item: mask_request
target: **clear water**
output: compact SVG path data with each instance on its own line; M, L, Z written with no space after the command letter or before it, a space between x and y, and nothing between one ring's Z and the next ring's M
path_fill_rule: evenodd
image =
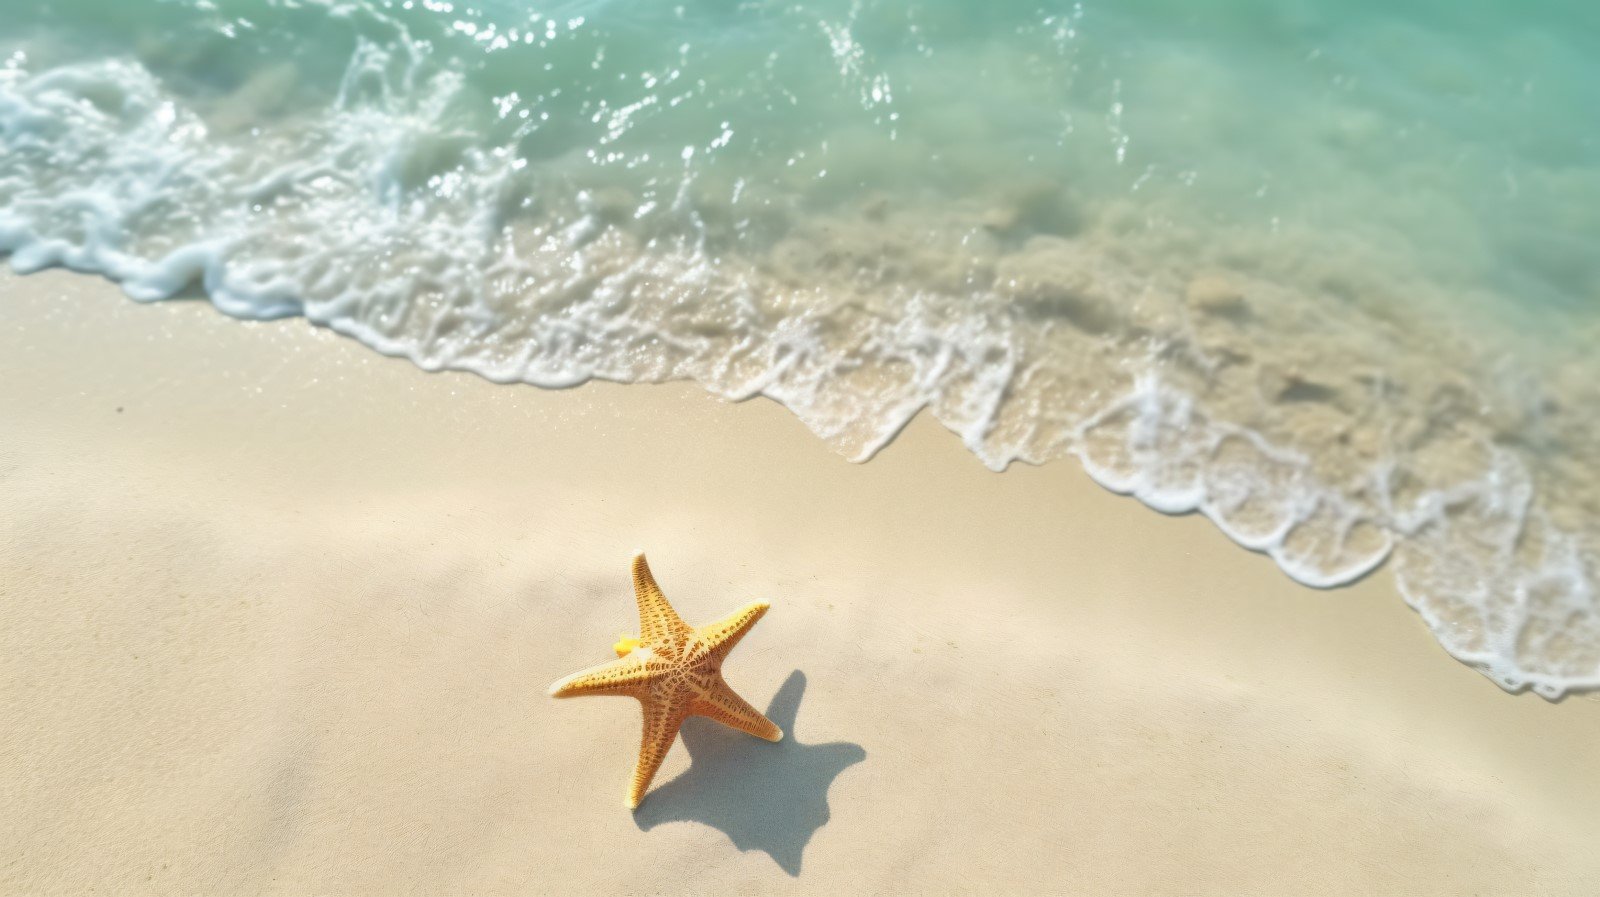
M1541 3L1132 0L1049 4L955 2L400 2L308 0L0 0L0 248L21 271L59 264L110 275L142 301L200 287L226 312L251 318L299 314L419 363L543 385L690 378L725 396L770 395L850 456L868 458L918 412L934 413L992 467L1076 455L1099 481L1169 512L1196 509L1309 585L1339 585L1392 558L1402 590L1451 652L1508 687L1551 695L1600 684L1600 477L1594 453L1600 418L1600 8L1573 0Z

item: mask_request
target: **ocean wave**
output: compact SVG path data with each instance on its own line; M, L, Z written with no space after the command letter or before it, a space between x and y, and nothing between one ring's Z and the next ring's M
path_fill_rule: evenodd
M914 134L893 98L918 86L869 64L855 16L821 23L817 60L864 115L817 137L830 153L799 181L787 181L799 149L728 150L738 125L696 111L697 141L625 144L638 117L696 91L667 63L647 70L631 100L560 107L594 127L551 144L537 125L541 104L495 92L402 16L359 4L321 11L341 21L338 70L312 84L296 67L261 61L203 88L183 87L163 49L91 58L20 48L0 70L0 248L20 272L58 265L109 276L141 302L200 288L220 310L247 319L300 315L425 368L471 370L493 380L562 388L597 378L627 382L690 379L727 398L773 397L849 458L866 461L919 413L932 413L992 469L1077 456L1097 482L1169 514L1196 511L1306 585L1325 588L1352 582L1392 558L1399 586L1448 651L1510 690L1529 688L1548 698L1600 684L1600 612L1596 600L1600 488L1586 453L1597 435L1594 365L1575 339L1533 360L1461 311L1465 294L1493 292L1483 281L1441 281L1415 252L1280 221L1268 232L1192 215L1183 202L1129 190L1094 192L990 166L967 182L934 192L880 171L874 154ZM582 14L538 18L530 29L566 67L598 72L606 42L582 39ZM837 190L823 164L872 174L874 189ZM1111 166L1123 163L1117 101L1106 111ZM1078 28L1082 13L1032 21L1045 38ZM476 44L508 39L506 30L457 21ZM769 107L787 73L757 98ZM874 137L850 136L866 120Z

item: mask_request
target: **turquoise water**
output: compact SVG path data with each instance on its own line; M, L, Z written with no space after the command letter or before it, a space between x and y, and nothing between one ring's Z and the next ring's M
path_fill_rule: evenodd
M22 271L58 264L108 274L143 301L199 287L224 311L249 318L298 314L418 363L545 385L690 378L725 396L769 395L852 458L869 458L916 413L932 412L993 468L1076 455L1099 481L1168 511L1198 510L1308 585L1338 585L1392 558L1403 590L1451 652L1509 687L1552 695L1600 683L1600 485L1591 451L1600 430L1600 252L1600 11L1581 3L1100 2L1043 4L813 2L251 2L74 0L48 5L0 0L0 247Z

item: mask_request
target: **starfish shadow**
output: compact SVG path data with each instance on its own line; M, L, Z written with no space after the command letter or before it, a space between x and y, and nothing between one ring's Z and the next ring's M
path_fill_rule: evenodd
M817 829L828 821L827 791L836 777L848 767L866 758L862 746L844 741L817 745L800 744L793 735L794 723L807 681L799 669L791 674L772 701L766 715L787 733L780 743L768 743L699 716L685 721L680 734L692 760L690 769L648 795L634 815L636 824L644 831L664 822L696 821L724 832L741 851L762 850L791 876L799 876L805 846Z

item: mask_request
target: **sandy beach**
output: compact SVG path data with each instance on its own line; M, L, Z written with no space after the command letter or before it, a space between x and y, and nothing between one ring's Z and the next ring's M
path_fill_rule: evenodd
M419 369L299 320L241 324L197 300L139 306L100 278L53 272L0 280L0 893L13 894L1593 894L1599 891L1600 700L1511 695L1445 654L1381 571L1348 589L1310 591L1195 516L1167 517L1100 488L1070 462L991 473L924 417L870 464L848 464L773 402L724 403L684 384L544 390ZM667 595L690 623L704 623L755 599L773 608L729 659L727 680L789 733L775 745L694 720L636 814L620 805L639 739L639 710L629 699L550 700L550 681L610 657L610 644L636 627L626 565L644 548Z

